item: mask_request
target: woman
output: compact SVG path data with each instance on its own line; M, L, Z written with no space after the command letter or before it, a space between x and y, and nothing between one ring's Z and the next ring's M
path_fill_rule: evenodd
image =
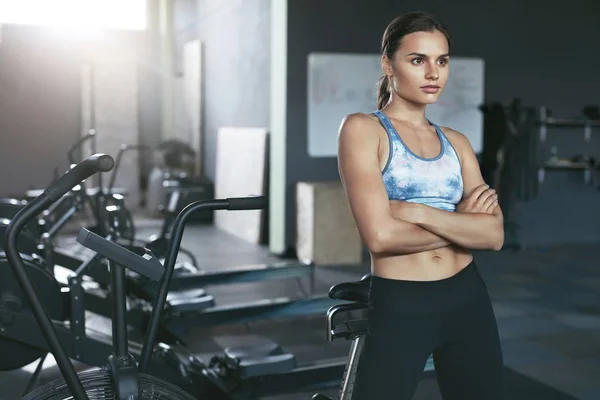
M370 293L369 330L358 368L354 399L375 400L386 399L407 400L412 398L429 355L433 354L439 388L445 400L492 400L501 398L503 361L495 317L485 285L478 272L469 249L499 250L504 243L503 217L494 191L484 184L476 157L467 138L455 130L440 127L426 118L425 107L438 99L448 79L449 69L450 38L442 24L426 13L408 13L393 20L385 31L382 43L382 67L384 74L379 91L378 110L371 114L356 113L347 116L340 126L338 158L340 175L359 231L371 254L372 279Z

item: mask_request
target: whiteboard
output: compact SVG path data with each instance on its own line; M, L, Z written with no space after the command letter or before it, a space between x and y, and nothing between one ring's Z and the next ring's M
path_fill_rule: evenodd
M381 55L375 54L310 53L308 59L308 152L311 157L328 157L337 156L337 137L340 124L346 115L358 112L368 113L376 110L377 82L383 74L381 67ZM481 153L483 143L483 116L478 107L484 102L484 60L479 58L452 57L450 63L450 74L447 84L437 102L427 106L426 115L429 120L438 125L450 127L464 134L470 141L475 153Z

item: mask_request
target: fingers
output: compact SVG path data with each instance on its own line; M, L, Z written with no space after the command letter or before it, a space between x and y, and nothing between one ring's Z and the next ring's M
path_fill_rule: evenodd
M487 207L488 208L482 211L487 214L492 214L499 205L498 201L496 198L495 200L491 202L491 204Z
M498 197L497 193L494 192L493 194L488 197L487 198L484 202L481 208L482 212L487 213L492 213L498 205Z
M481 196L489 189L489 185L484 183L478 186L471 191L462 201L457 204L457 211L462 212L480 212L479 208L480 208L483 203L478 205L478 202ZM487 199L487 196L483 199Z
M475 207L483 211L486 207L487 201L491 199L492 201L496 196L497 198L496 192L495 190L490 188L490 189L485 190L479 197L476 202Z
M489 208L486 212L489 214L492 214L496 209L499 205L499 203L497 199L496 199Z
M474 189L469 196L471 199L476 200L487 190L489 189L489 185L485 184L482 184Z

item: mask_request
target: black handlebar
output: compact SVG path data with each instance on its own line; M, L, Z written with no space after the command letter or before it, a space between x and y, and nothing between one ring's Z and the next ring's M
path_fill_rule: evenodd
M75 399L89 399L68 356L62 347L52 321L43 306L29 277L17 248L17 240L23 227L45 209L58 200L66 193L95 173L111 171L115 164L113 158L104 154L94 154L78 164L45 190L41 195L29 203L17 213L6 229L4 241L7 259L30 304L35 317L64 378ZM170 243L166 256L161 284L152 312L139 364L139 372L146 372L152 355L161 315L164 308L186 222L191 215L200 209L215 210L244 210L263 209L267 207L267 199L263 196L246 197L198 201L187 206L179 213L173 225ZM160 279L160 263L149 254L142 256L115 248L116 244L104 245L106 240L96 235L91 235L83 231L78 240L85 245L93 242L96 251L100 254L107 251L119 257L126 267L138 265L137 271L154 279ZM139 257L143 262L126 262Z
M139 364L139 372L146 372L152 355L160 321L161 313L164 309L172 275L179 250L186 222L191 215L201 209L214 210L255 210L267 208L267 199L263 196L255 196L253 197L233 198L199 201L189 204L179 213L173 225L170 242L165 259L164 268L151 252L147 252L143 255L136 254L109 240L93 233L84 228L80 231L77 241L84 246L94 251L112 261L157 281L162 279L155 301L143 346Z
M228 198L227 200L229 204L227 210L252 210L263 209L267 207L267 200L265 196L253 196L255 197L233 198Z
M139 363L139 372L146 373L149 367L160 320L162 310L164 309L169 288L181 242L185 225L190 216L201 209L210 210L242 210L263 209L267 207L266 197L262 196L254 197L234 198L197 201L186 206L177 216L172 228L171 237L164 264L165 269L159 291L156 297L145 338Z
M114 160L109 155L101 154L95 154L82 161L51 185L38 197L29 203L15 215L5 231L4 244L7 259L31 307L33 313L37 321L66 382L76 399L84 399L88 398L74 368L61 344L51 319L45 310L29 277L25 266L17 248L18 237L23 227L49 206L90 176L98 172L106 172L113 168Z
M70 170L45 190L45 194L47 195L51 202L55 202L68 192L81 183L81 182L97 172L106 172L111 170L114 166L114 161L111 156L104 154L96 154L87 158Z
M124 267L126 267L154 281L159 281L162 277L164 270L163 266L157 258L153 256L149 250L144 249L144 255L137 254L119 245L84 228L83 227L80 231L76 240L82 245L116 263Z
M165 273L165 269L158 259L148 250L143 248L144 254L142 255L127 249L110 240L91 232L83 227L80 231L76 240L82 245L116 263L132 270L154 281L159 281ZM244 210L261 209L266 208L267 203L265 197L259 196L254 197L236 198L230 198L223 200L217 200L201 201L191 204L194 212L199 208L237 210ZM178 241L171 241L171 247L176 246L176 250L172 251L177 254L181 236ZM186 219L190 214L186 214L184 218L178 221L181 226L185 225ZM172 230L178 230L177 221Z

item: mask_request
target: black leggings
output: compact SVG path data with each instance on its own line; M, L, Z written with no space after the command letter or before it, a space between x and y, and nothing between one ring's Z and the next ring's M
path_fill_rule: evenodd
M369 303L369 329L358 367L353 400L411 400L420 381L428 357L432 354L439 388L444 400L495 400L503 398L503 359L495 317L485 284L478 272L476 265L472 263L452 277L436 281L411 281L395 280L372 276Z

